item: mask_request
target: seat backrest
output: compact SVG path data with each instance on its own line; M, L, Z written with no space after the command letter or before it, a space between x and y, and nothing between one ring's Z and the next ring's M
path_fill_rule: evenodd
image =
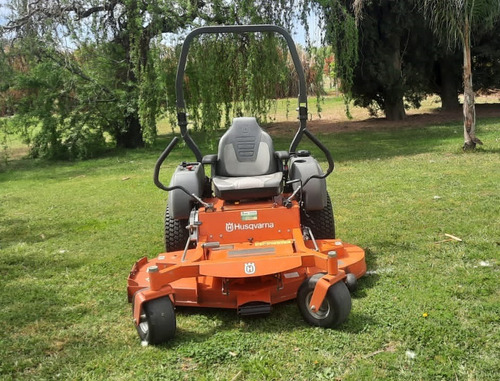
M219 176L237 177L265 175L277 172L278 168L276 160L274 156L274 149L271 137L258 125L255 117L241 117L233 119L233 124L222 137L219 143L216 173Z

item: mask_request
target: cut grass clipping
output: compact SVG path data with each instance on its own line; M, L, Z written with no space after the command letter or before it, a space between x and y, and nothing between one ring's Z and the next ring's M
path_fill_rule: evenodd
M153 164L168 139L164 138L155 148L123 152L95 160L73 163L51 163L27 160L13 161L0 175L0 379L52 379L73 380L144 379L299 380L422 379L497 380L500 373L499 294L498 286L500 178L500 119L480 120L478 135L486 144L474 153L462 153L462 126L458 123L420 128L319 135L335 156L337 169L327 180L336 216L338 237L366 248L369 273L360 280L349 319L339 330L319 329L304 323L294 302L274 306L270 316L259 318L239 318L234 311L177 309L178 333L169 345L141 347L132 322L130 307L126 300L126 277L137 258L156 255L163 250L162 221L167 194L154 187L152 177ZM189 159L185 149L177 148L163 173L167 180L178 162ZM275 148L284 150L290 141L278 137Z

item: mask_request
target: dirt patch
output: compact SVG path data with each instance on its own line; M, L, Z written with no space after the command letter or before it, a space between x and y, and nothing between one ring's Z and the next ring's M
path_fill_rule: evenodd
M381 130L407 128L416 128L454 122L461 122L463 119L462 108L452 111L441 111L437 110L429 112L419 113L409 113L405 119L401 121L388 121L385 117L373 118L368 118L363 120L327 119L315 119L308 121L308 129L312 132L326 133L335 132L350 132L364 130ZM266 128L271 134L277 136L288 135L295 132L297 128L297 121L293 120L277 122L271 124ZM476 112L477 118L481 118L500 117L500 103L490 103L488 104L476 104Z

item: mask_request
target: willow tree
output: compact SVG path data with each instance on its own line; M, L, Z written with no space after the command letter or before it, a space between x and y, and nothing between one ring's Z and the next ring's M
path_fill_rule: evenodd
M340 80L339 89L341 90L346 108L346 114L350 117L349 105L352 99L352 95L354 70L358 62L358 33L354 15L350 12L344 1L340 0L331 1L325 0L314 0L320 6L325 20L325 39L331 44L335 59L334 76Z
M425 14L435 33L445 41L448 47L452 47L458 44L463 48L463 74L464 96L463 108L464 120L464 150L476 148L476 144L483 144L476 136L476 119L472 72L471 46L474 33L491 30L500 14L500 0L424 0L422 4Z
M157 82L154 61L156 38L163 33L175 33L193 22L200 15L202 4L194 1L161 2L128 0L51 0L47 1L15 0L10 3L11 11L8 22L0 29L3 35L12 41L12 51L20 52L29 62L28 71L19 72L13 87L30 96L22 97L13 121L22 129L31 131L24 134L32 149L32 155L51 157L87 157L96 145L102 145L105 133L113 139L116 145L127 148L135 148L153 140L155 135L155 120L161 101L161 82Z
M271 33L239 35L235 34L209 35L201 36L193 42L186 69L186 79L185 83L187 107L195 128L210 132L229 124L233 116L254 115L264 123L276 97L276 90L286 84L289 73L286 60L287 56L283 40ZM175 115L177 111L174 106L174 93L169 93L171 115Z
M315 0L321 5L327 26L327 41L332 44L335 51L337 75L341 78L342 91L354 100L354 104L367 108L374 114L381 109L388 120L400 120L406 117L405 109L409 107L419 107L422 100L430 91L434 68L435 52L431 32L425 25L422 15L412 2L385 0Z
M29 71L17 73L16 80L9 85L12 89L28 95L21 100L14 119L31 145L33 155L55 157L88 157L94 146L104 144L104 138L111 139L117 146L132 148L153 142L156 136L156 120L165 111L168 80L162 58L164 54L163 39L166 35L176 36L199 25L216 24L275 23L290 27L293 19L294 5L301 4L301 0L271 2L263 0L249 0L234 2L223 0L202 1L198 0L89 0L14 0L9 3L11 10L7 22L0 30L0 37L10 40L13 49L27 58ZM253 91L245 95L255 104L260 102L265 92ZM254 49L253 58L261 53ZM257 60L253 67L259 69ZM202 113L204 119L210 113Z

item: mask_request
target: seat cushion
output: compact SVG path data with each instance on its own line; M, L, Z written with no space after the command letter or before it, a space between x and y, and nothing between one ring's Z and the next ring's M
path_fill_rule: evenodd
M231 177L217 176L213 177L214 190L216 197L226 200L236 200L262 198L275 196L281 193L282 178L283 176L282 171L270 174L257 176L239 177Z
M216 172L218 176L236 177L257 176L265 175L275 173L278 169L277 161L274 156L274 150L271 137L263 130L259 126L255 118L251 117L240 117L233 119L233 124L221 138L219 142Z

